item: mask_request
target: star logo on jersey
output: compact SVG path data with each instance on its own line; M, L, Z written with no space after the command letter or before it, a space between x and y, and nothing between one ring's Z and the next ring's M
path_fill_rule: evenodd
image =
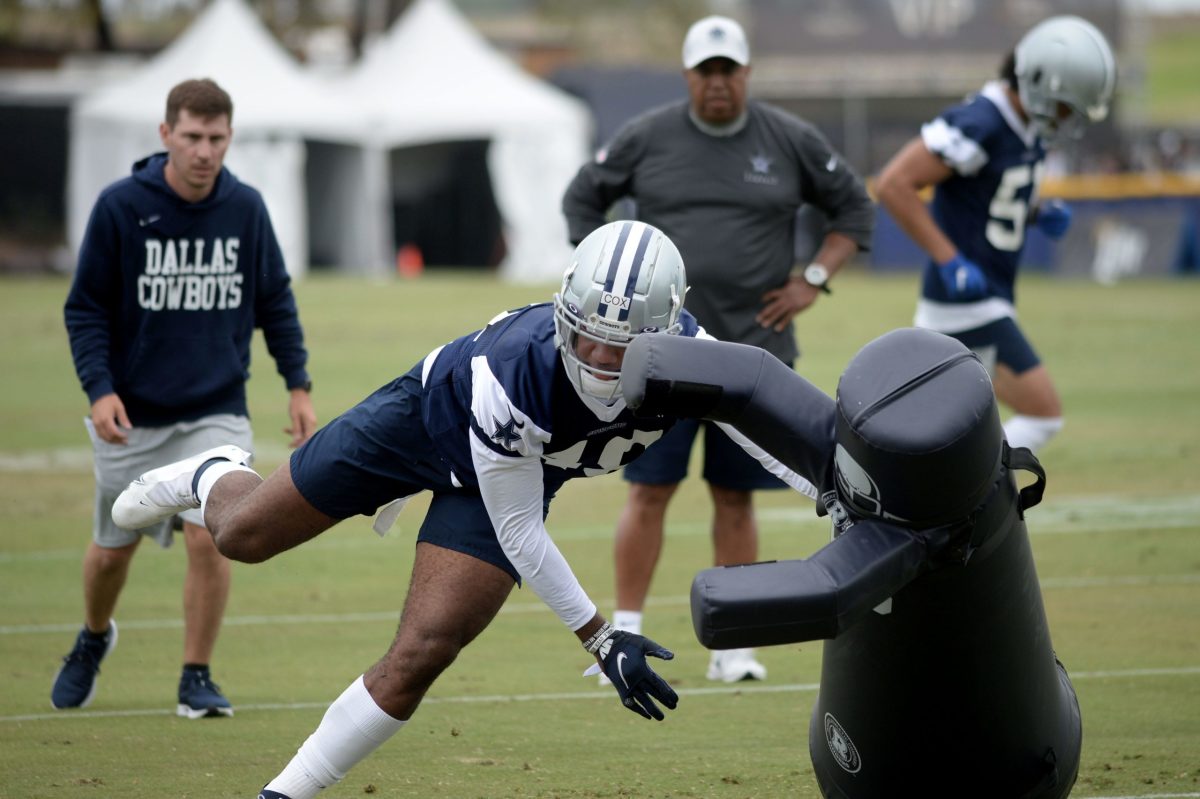
M749 158L751 169L743 173L744 182L770 186L778 185L780 178L771 172L774 159L760 153Z
M500 424L499 420L493 417L493 421L496 429L491 438L496 441L500 442L506 449L511 447L512 443L520 439L520 435L517 431L524 427L523 423L517 423L515 418L510 418L508 422Z

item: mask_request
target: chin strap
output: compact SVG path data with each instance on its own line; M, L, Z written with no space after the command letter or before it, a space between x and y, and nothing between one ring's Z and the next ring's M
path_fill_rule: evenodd
M609 380L598 378L581 365L579 366L580 388L583 393L607 405L611 405L621 398L621 389L620 378Z

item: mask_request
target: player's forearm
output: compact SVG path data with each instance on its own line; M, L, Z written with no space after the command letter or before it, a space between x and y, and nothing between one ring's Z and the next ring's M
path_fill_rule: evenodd
M538 458L498 459L472 440L472 454L481 495L502 550L522 579L534 592L570 629L577 630L596 614L596 607L584 591L544 526L541 465Z
M879 199L898 225L937 263L943 263L951 259L958 250L937 224L927 206L913 187L894 185L886 189L881 184Z

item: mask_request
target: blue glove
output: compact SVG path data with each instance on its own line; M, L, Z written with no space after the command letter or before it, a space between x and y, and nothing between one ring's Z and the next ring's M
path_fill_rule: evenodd
M1053 200L1040 204L1035 220L1036 227L1049 238L1056 240L1062 237L1070 226L1072 219L1072 212L1069 205L1059 200Z
M652 670L646 660L647 656L668 660L674 659L674 654L650 639L627 631L615 630L601 645L597 653L602 669L617 691L624 707L648 719L664 720L664 714L652 700L656 699L670 709L676 708L679 696L662 677Z
M960 254L956 254L952 259L938 266L938 273L948 295L953 299L968 300L981 298L986 294L987 286L986 277L980 267Z

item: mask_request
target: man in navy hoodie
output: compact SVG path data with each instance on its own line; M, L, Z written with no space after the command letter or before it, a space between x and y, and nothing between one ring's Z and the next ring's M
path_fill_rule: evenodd
M112 524L112 502L129 481L153 466L222 443L249 459L253 447L245 391L253 329L259 326L290 395L288 410L293 448L316 432L301 324L283 259L262 197L221 165L232 137L230 96L212 80L188 80L171 89L159 132L165 151L136 162L131 175L106 188L95 203L81 247L76 275L65 305L65 320L77 373L92 407L86 423L94 449L96 485L93 537L83 562L85 623L54 681L51 698L54 708L86 707L93 695L100 662L117 643L117 626L112 617L133 556L144 535L166 547L173 542L172 519L130 533ZM188 718L232 715L232 707L211 678L209 665L230 588L230 562L218 553L198 511L180 514L189 559L183 592L184 647L177 713Z

